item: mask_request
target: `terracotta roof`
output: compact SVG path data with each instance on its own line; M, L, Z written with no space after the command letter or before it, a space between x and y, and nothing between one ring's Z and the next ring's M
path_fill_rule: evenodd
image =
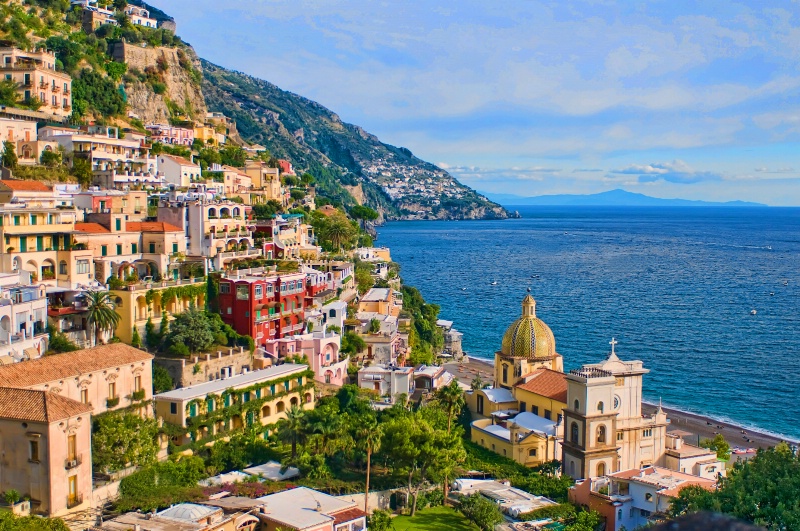
M98 223L87 223L81 222L79 223L75 223L75 230L79 232L90 233L110 233L111 231Z
M567 385L564 373L543 368L540 368L523 378L528 381L516 385L515 387L565 403L567 400Z
M351 508L334 514L330 514L334 519L334 527L338 525L343 523L352 521L358 518L365 517L367 513L357 508Z
M92 406L59 395L51 392L9 388L0 388L0 418L38 422L54 422L92 411Z
M0 367L0 386L7 387L26 388L66 378L132 363L151 360L153 356L131 346L120 343L115 343L63 354L53 355Z
M167 158L179 164L184 165L199 166L190 160L182 157L163 153L157 156L163 158Z
M180 228L168 223L162 222L126 222L126 230L133 232L184 232Z
M50 192L52 189L43 183L38 181L28 180L10 180L2 179L0 182L9 188L15 191L25 191L46 192Z

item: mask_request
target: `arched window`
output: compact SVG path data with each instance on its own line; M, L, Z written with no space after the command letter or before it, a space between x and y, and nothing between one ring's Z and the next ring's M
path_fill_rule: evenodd
M503 382L507 382L508 369L508 365L506 365L504 364L502 368L502 376Z
M597 476L604 476L606 471L606 467L604 462L600 462L597 466Z
M605 443L606 441L606 426L602 425L598 427L597 432L597 442L600 443Z
M576 444L578 443L579 435L579 429L577 423L573 422L571 425L571 434L570 438L571 442Z
M604 412L604 404L602 401L597 403L597 408L600 413L602 413Z
M68 274L67 263L67 262L62 260L59 264L59 273L60 275L64 275Z
M617 521L621 521L622 519L622 509L618 509L617 517Z
M576 411L579 410L580 405L578 400L577 398L574 402L574 408Z

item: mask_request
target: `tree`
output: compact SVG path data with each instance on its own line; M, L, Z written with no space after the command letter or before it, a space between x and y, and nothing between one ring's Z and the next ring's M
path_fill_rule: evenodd
M62 353L80 350L80 347L71 341L63 334L51 327L50 330L50 334L48 344L48 350L54 353Z
M138 329L135 325L133 328L131 340L131 346L138 348L142 347L142 342L139 334Z
M346 332L342 338L340 352L350 356L355 355L363 351L366 347L366 341L357 334L353 332Z
M391 514L388 510L375 510L368 519L368 529L371 531L395 531L395 529Z
M564 528L564 531L594 531L599 525L601 521L600 515L594 511L582 511L576 514L575 519Z
M163 367L156 364L152 364L153 382L153 388L155 393L160 393L172 390L174 387L174 382L168 371Z
M465 403L464 394L459 385L458 380L454 379L449 384L438 389L435 395L435 399L439 404L447 413L447 433L451 433L452 420L461 410Z
M112 300L112 296L110 292L104 291L87 291L88 316L87 319L88 324L93 327L95 340L94 345L99 345L102 340L102 333L107 332L113 334L120 320L120 316L116 311L116 307Z
M88 187L93 182L93 174L91 164L88 160L78 157L73 158L71 173L82 187Z
M360 226L363 231L366 221L376 221L379 217L379 213L373 209L369 207L361 205L356 205L350 209L349 213L352 218L359 220Z
M69 527L60 518L44 518L37 516L26 516L22 517L14 515L11 511L2 511L0 514L0 528L4 531L69 531Z
M482 531L492 531L496 525L503 521L503 517L497 505L489 500L479 493L475 493L471 495L462 497L459 503L459 509L464 515L467 518L477 525Z
M60 165L62 161L62 154L58 151L48 150L44 150L40 158L40 163L50 168L52 168Z
M718 434L712 439L703 439L700 443L700 447L711 449L716 451L718 459L727 462L731 456L731 447L722 434Z
M205 351L215 344L217 335L220 331L217 321L209 319L206 313L195 308L191 308L185 312L178 315L169 325L169 332L166 337L166 343L169 345L185 345L191 353Z
M0 82L0 105L7 106L16 106L19 100L18 85L13 79L5 79Z
M94 468L106 472L117 471L132 465L137 466L146 466L156 462L159 449L157 438L158 427L155 419L143 418L138 415L128 414L109 413L95 418L92 440L92 463Z
M363 268L357 268L355 272L355 278L358 292L363 295L365 293L374 286L374 280L371 274L370 270Z
M357 229L345 215L341 213L335 213L326 218L323 216L320 218L312 219L312 225L314 225L318 235L321 239L322 243L332 250L337 252L342 250L345 245L349 245L357 236Z
M297 457L297 444L302 441L305 431L306 426L305 419L305 411L297 405L293 405L286 413L286 418L280 420L277 427L278 431L277 434L280 441L291 443L291 456L293 459Z
M18 160L17 156L15 152L15 143L11 141L5 140L3 144L2 165L7 168L12 169L16 168Z
M360 430L358 440L362 448L366 454L366 464L365 497L365 513L369 514L368 507L371 466L371 458L374 452L379 452L383 435L383 427L374 421L363 424Z

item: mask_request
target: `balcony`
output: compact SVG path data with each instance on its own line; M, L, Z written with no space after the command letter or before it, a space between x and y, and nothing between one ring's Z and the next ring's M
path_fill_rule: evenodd
M71 458L67 458L65 461L65 469L70 470L76 468L82 464L82 455L78 455Z
M122 290L133 291L137 291L153 289L157 289L163 287L168 287L182 285L186 285L204 283L206 279L203 277L196 278L171 280L156 282L140 282L128 285Z
M39 87L41 89L45 89L49 88L50 85L48 83L44 82L40 82Z
M77 494L72 496L68 496L67 503L67 508L70 509L78 506L83 503L83 494Z
M52 88L52 92L55 93L60 93L61 89L58 85L53 85Z
M220 253L219 252L218 256L221 260L232 258L242 258L260 256L264 255L262 249L249 249L242 251L232 251Z
M136 401L140 401L144 399L145 397L145 390L143 389L139 389L141 390L134 391L131 396L131 400Z
M106 401L106 406L109 408L113 408L119 405L119 401L120 401L119 397L116 397L112 398L108 398Z

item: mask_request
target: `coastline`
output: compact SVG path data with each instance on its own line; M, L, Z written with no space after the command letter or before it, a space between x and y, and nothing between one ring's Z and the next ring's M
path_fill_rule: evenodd
M723 435L732 448L766 448L774 446L782 441L797 444L797 441L773 434L754 428L745 427L730 421L724 421L708 416L684 411L666 406L662 406L670 421L668 431L679 430L692 434L685 436L686 443L697 445L700 439L712 438L718 433ZM449 362L443 366L462 383L469 386L474 378L479 375L485 383L491 383L493 376L493 365L491 360L480 358L468 357L468 361L464 363ZM659 405L642 401L642 414L651 415ZM754 455L754 453L736 454L731 456L731 462Z

